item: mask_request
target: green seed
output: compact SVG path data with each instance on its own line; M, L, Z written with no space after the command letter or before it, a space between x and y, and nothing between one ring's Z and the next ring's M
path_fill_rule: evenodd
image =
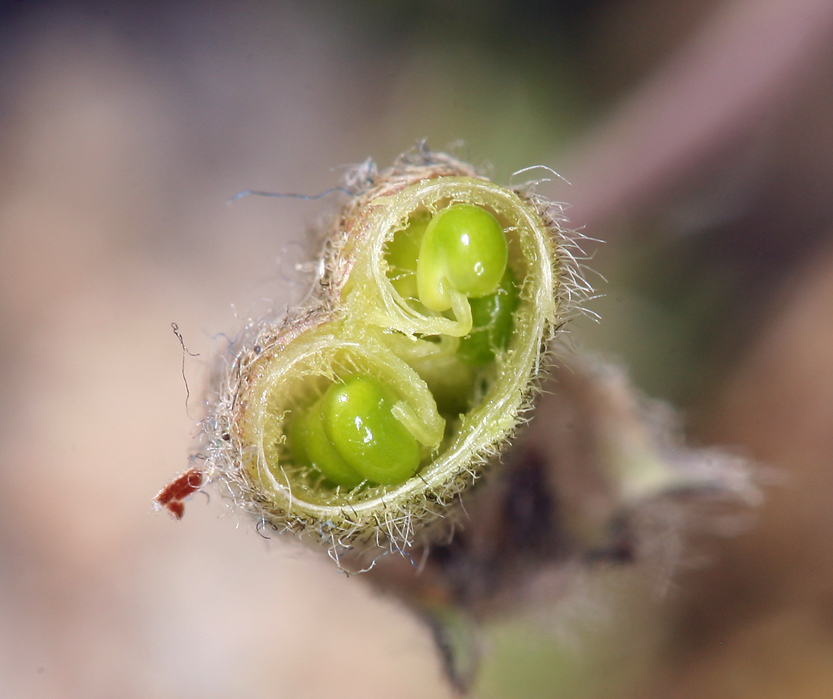
M422 240L417 267L417 288L419 299L427 308L436 311L445 311L453 307L449 291L453 290L469 298L478 298L494 293L505 271L508 260L508 247L501 225L493 215L480 207L464 204L450 206L436 214L428 225Z
M386 259L388 267L388 277L398 294L404 298L417 298L417 290L416 273L421 243L425 231L431 220L429 213L424 212L411 219L407 228L396 233L388 245Z
M344 461L360 475L375 483L390 485L399 484L416 474L420 462L420 448L417 441L399 420L394 417L391 409L399 401L393 392L367 376L355 375L338 384L333 384L324 395L321 406L322 420L326 434Z
M470 300L473 323L473 331L468 335L461 338L457 353L460 360L471 366L482 366L494 360L496 350L505 349L511 337L514 325L513 314L520 304L519 293L510 268L508 266L496 292L487 296Z
M308 411L295 418L291 424L288 437L289 447L294 459L302 465L311 466L321 471L328 480L337 485L351 489L357 486L364 480L340 455L325 431L322 419L321 406L323 399L319 399Z

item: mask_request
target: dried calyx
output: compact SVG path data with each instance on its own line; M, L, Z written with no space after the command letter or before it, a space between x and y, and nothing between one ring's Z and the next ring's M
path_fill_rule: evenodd
M264 320L233 347L234 361L221 378L210 416L203 422L207 473L227 483L238 503L281 531L289 530L324 543L336 558L348 548L374 546L405 551L421 526L442 515L455 498L481 475L486 464L504 449L528 407L551 335L560 322L564 293L560 210L531 192L500 187L448 155L422 152L401 158L394 167L380 174L368 166L326 240L323 273L308 305L279 320Z

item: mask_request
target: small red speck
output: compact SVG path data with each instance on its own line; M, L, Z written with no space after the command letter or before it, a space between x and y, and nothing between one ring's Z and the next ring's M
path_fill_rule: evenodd
M178 519L182 518L184 511L183 500L203 486L204 478L203 472L193 467L182 474L170 483L157 494L154 499L159 505L165 507Z

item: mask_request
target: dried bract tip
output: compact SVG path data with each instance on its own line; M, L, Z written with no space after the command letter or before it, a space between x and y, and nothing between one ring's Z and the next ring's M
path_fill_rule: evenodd
M184 500L202 487L204 480L203 472L195 468L191 468L172 481L155 496L154 501L157 507L165 508L177 519L181 519L184 513Z

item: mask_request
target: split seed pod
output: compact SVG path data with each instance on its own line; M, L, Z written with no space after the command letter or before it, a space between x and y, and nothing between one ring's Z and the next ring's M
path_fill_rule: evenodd
M563 233L558 224L559 209L530 191L506 189L479 175L472 167L445 155L420 150L380 174L367 165L353 181L361 182L326 236L322 272L306 305L281 319L256 322L232 347L232 358L219 374L209 415L202 423L207 477L226 483L237 503L271 526L324 544L336 560L345 550L377 547L405 552L423 526L443 515L505 447L528 410L553 331L560 326L566 297Z

